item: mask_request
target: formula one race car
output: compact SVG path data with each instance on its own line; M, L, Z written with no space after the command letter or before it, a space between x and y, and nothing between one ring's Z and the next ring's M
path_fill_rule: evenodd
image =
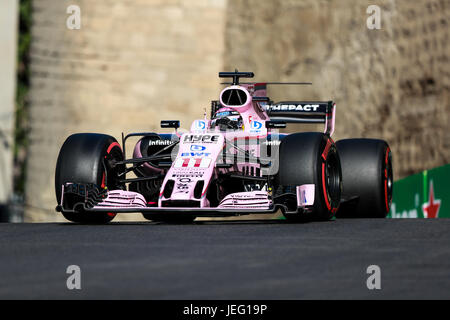
M345 139L335 143L331 137L334 131L336 105L331 101L293 101L273 103L266 94L267 83L240 82L240 78L253 78L253 72L220 72L219 77L233 79L221 93L219 101L212 101L211 116L193 122L189 131L179 133L180 121L161 121L161 128L172 128L174 133L132 133L122 137L122 146L111 136L92 133L80 133L69 136L61 148L57 162L55 181L57 209L68 220L80 223L108 223L118 213L141 212L147 220L173 222L191 222L197 217L234 216L248 214L273 213L280 209L288 221L328 220L334 217L385 217L389 211L392 197L393 174L390 149L386 141L370 139ZM279 133L289 123L324 123L324 132ZM125 143L132 137L139 137L131 159L125 159Z

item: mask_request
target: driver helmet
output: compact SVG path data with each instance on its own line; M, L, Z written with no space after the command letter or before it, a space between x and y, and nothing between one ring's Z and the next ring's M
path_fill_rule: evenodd
M239 112L231 108L224 107L217 110L211 122L211 128L219 127L221 130L234 129L243 129L243 121L242 117Z

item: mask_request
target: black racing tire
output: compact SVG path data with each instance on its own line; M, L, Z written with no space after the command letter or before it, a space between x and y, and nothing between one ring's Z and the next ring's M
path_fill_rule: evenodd
M303 133L297 133L286 136L281 142L279 152L279 170L276 179L278 185L284 190L288 190L292 193L295 193L295 187L304 184L315 184L315 195L314 204L306 210L298 210L295 203L295 211L284 211L283 213L287 220L294 221L308 221L313 220L320 221L324 221L332 219L337 211L341 200L342 178L339 155L332 139L327 135L315 132L307 132Z
M389 212L392 199L393 179L392 155L388 143L382 140L372 139L344 139L336 143L341 160L343 179L343 199L348 201L348 204L345 200L337 214L337 218L385 218Z
M188 224L192 223L195 219L196 217L192 215L186 214L163 213L161 214L150 214L142 213L142 214L145 219L150 220L156 222L161 222L175 224Z
M112 159L119 160L123 160L124 158L122 150L116 139L108 135L91 133L78 133L68 137L62 146L60 150L57 162L55 176L55 190L57 203L60 204L62 190L62 186L68 182L88 184L93 184L107 188L111 190L120 188L117 178L117 172L123 168L119 166L115 168L108 168L108 160ZM115 216L115 213L90 213L79 210L75 212L61 212L67 220L78 223L91 224L102 224L110 222Z

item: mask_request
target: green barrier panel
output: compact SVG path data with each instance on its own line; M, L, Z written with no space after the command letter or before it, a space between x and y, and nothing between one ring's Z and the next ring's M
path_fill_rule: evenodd
M390 213L387 217L396 218L450 218L450 164L440 167L422 172L394 182L393 199Z

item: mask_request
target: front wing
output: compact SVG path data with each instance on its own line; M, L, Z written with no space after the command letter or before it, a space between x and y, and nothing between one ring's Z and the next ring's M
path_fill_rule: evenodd
M159 207L152 203L147 203L144 197L140 194L136 192L121 190L113 190L109 191L92 184L86 184L66 183L62 188L62 195L60 203L55 210L62 212L77 212L81 210L88 212L103 212L128 213L139 212L149 214L153 213L158 214L170 214L182 212L188 214L192 214L196 216L235 216L247 214L269 214L281 209L286 211L288 209L281 203L277 203L273 201L268 193L264 191L240 192L227 195L220 203L217 207ZM297 202L298 208L306 208L313 205L314 201L314 185L303 185L297 187Z

